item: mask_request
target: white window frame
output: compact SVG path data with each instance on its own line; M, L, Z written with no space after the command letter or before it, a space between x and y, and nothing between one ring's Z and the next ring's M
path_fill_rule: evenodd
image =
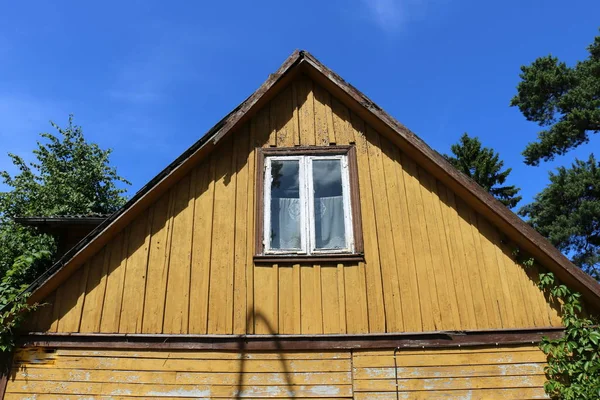
M288 254L311 255L336 254L352 254L354 250L354 233L352 217L349 169L348 162L348 155L304 155L282 156L265 156L264 175L263 202L264 206L263 241L264 254ZM344 211L344 225L347 247L343 249L317 249L315 237L314 200L313 163L316 160L340 160L341 165L342 191ZM271 209L272 161L298 161L299 169L300 220L301 242L301 249L297 250L283 249L270 249L271 219Z

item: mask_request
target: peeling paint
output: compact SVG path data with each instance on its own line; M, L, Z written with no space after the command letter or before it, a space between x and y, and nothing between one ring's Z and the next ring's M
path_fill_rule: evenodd
M118 389L113 391L109 394L114 395L130 395L132 394L131 390L123 389Z
M184 397L193 397L197 399L210 399L211 393L210 389L203 390L193 389L173 389L166 391L151 391L146 394L149 396L161 396Z
M312 393L319 395L325 396L325 395L329 396L333 396L339 394L340 390L338 386L328 385L326 386L318 386L314 387L309 391Z

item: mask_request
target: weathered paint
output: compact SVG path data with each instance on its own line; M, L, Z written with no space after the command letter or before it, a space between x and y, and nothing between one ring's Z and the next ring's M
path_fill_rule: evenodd
M450 190L344 106L314 82L304 76L292 84L303 90L285 90L230 137L223 140L215 151L109 243L73 277L56 290L26 327L32 331L85 332L229 334L236 333L347 333L515 328L560 326L560 317L536 286L536 267L527 272L514 262L500 232ZM332 137L339 144L356 143L366 262L334 265L254 265L251 258L254 242L255 148L260 146L329 145Z
M544 380L544 354L535 346L521 346L499 347L495 346L483 348L398 351L395 355L393 349L381 351L326 352L263 352L241 353L186 351L175 352L145 351L88 351L69 349L54 349L50 352L39 349L22 349L16 352L12 373L7 388L6 399L26 399L141 398L315 398L400 399L494 399L547 398L542 387ZM394 357L398 368L394 369Z
M6 399L43 398L82 398L86 396L118 398L134 396L148 398L255 398L259 397L328 398L352 398L351 356L349 352L335 352L250 353L244 354L224 352L188 352L132 351L89 351L65 349L53 349L49 351L33 348L16 351L12 374L6 393Z
M353 356L353 387L356 399L395 399L398 391L398 399L434 399L441 398L464 399L496 399L547 398L543 389L545 356L536 346L512 346L506 347L440 350L400 351L354 351Z

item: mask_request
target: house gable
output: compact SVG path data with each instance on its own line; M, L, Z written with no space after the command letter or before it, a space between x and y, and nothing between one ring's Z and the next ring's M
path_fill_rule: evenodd
M240 334L292 334L418 332L446 330L481 330L560 326L559 314L536 287L537 267L526 271L514 262L500 230L455 189L424 168L416 153L408 152L307 73L298 73L261 107L215 145L215 149L194 161L189 170L145 207L127 225L114 234L44 300L48 303L30 319L28 329L38 332ZM256 147L328 146L332 144L356 146L365 252L365 262L330 264L254 264Z

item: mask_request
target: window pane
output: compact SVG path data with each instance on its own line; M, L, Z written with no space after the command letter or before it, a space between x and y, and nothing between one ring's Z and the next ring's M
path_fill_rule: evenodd
M272 160L271 165L271 221L270 248L276 250L301 250L301 232L300 228L301 216L299 177L299 161L295 160Z
M343 249L347 247L345 234L344 209L341 168L341 160L313 160L312 166L313 170L314 203L315 239L315 249Z

